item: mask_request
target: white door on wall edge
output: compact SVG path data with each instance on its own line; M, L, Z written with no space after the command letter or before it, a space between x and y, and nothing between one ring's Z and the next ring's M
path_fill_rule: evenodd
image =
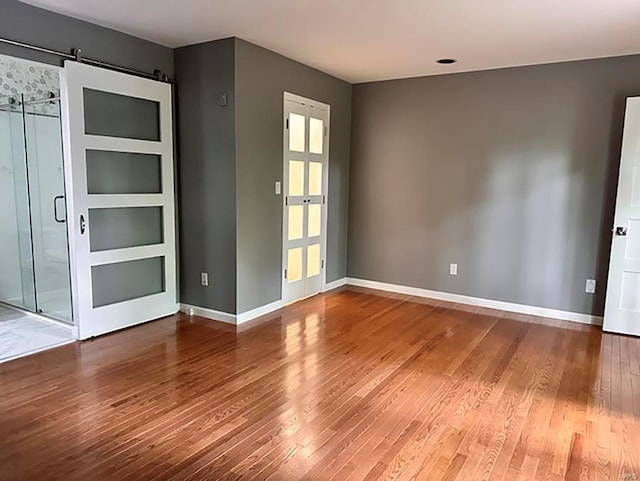
M62 74L62 105L66 184L68 189L68 216L74 313L80 338L84 339L177 313L173 153L172 90L169 84L67 61Z
M283 214L283 256L282 300L286 304L322 292L325 283L328 165L329 141L329 119L330 107L322 103L284 92L284 115Z
M618 186L613 233L604 321L604 330L614 332L640 336L640 97L627 98Z

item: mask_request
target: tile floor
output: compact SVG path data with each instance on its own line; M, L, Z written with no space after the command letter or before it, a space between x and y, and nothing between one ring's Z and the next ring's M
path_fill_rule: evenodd
M71 330L27 315L0 305L0 363L47 349L68 343L73 341Z

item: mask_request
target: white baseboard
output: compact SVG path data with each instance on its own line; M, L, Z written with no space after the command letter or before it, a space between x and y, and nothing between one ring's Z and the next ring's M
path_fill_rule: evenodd
M194 315L231 324L238 325L248 322L256 318L270 313L283 307L283 301L279 300L237 315L221 311L214 310L193 305L182 303L180 305L180 311L186 314L189 314L192 309Z
M341 287L347 284L347 278L345 277L326 283L323 292L326 292L336 288Z
M268 314L277 310L284 306L282 300L278 300L273 302L245 312L237 315L236 322L238 325L252 320L261 316Z
M190 310L193 309L193 314L202 317L209 319L223 322L232 324L236 324L236 315L220 311L210 309L188 304L180 303L180 311L186 314L190 314Z
M603 317L585 314L527 305L518 304L501 301L479 298L462 295L429 290L420 288L399 285L354 278L347 278L347 284L350 285L427 298L469 305L537 316L594 325L602 325L603 321Z

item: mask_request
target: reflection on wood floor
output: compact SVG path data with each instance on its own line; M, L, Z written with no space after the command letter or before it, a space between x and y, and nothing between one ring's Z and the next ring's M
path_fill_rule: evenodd
M401 296L378 295L364 290L343 289L308 299L241 328L179 315L82 343L70 345L0 365L0 480L216 480L220 479L327 480L395 479L450 480L618 479L640 474L640 339L602 333L599 328L436 302L420 302Z

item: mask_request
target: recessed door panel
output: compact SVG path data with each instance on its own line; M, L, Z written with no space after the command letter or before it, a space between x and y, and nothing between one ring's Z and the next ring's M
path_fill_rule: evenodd
M322 204L309 204L308 207L308 225L307 234L309 238L320 236L322 233Z
M293 205L288 207L288 226L289 224L288 233L288 240L292 241L295 240L302 239L304 236L304 205Z
M290 283L296 282L301 280L303 275L303 249L300 247L296 248L290 249L289 248L287 258L287 269L288 271L287 282Z
M633 166L631 181L632 188L631 195L631 205L635 207L636 206L640 206L640 165Z
M93 135L154 141L160 141L160 103L157 101L95 89L83 88L85 134Z
M290 133L289 138L289 150L293 152L305 152L306 138L305 134L306 126L305 116L291 112L289 118L289 129Z
M162 160L160 155L129 152L121 152L94 150L88 149L86 153L87 187L89 194L147 194L162 193Z
M125 207L89 209L90 241L90 251L94 252L142 246L162 244L164 231L163 226L163 209L160 205L151 207Z
M305 162L297 160L289 160L289 171L288 194L290 196L303 196L305 192L304 190L305 178Z
M307 247L307 269L306 276L309 278L320 274L321 265L320 250L320 244L312 244Z
M309 123L309 128L310 132L309 141L309 149L310 153L315 154L323 154L324 134L324 121L310 116Z
M164 257L151 258L92 266L91 271L92 283L94 287L93 292L93 307L101 307L116 304L157 294L163 293L165 288L164 271Z
M309 170L308 193L311 196L315 196L322 195L323 187L323 164L320 162L309 162Z

